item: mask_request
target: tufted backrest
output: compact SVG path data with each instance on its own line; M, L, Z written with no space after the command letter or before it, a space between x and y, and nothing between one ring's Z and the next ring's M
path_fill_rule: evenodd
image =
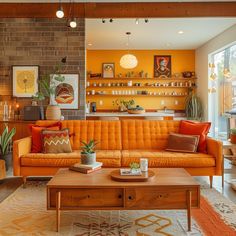
M122 120L121 122L122 142L123 150L142 149L158 149L162 150L166 148L167 143L167 139L170 132L178 132L180 121L169 121L147 120Z
M69 128L70 135L70 139L73 149L76 150L80 149L81 143L80 141L84 141L87 142L92 139L99 141L95 149L104 150L122 150L121 139L121 126L120 121L110 121L88 120L65 120L60 123L62 123L62 128ZM48 124L52 121L39 121L35 124L41 125Z

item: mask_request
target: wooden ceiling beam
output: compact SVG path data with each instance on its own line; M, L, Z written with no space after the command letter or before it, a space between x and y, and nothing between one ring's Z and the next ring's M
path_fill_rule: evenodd
M236 2L165 2L129 2L103 3L74 3L75 10L74 8L75 17L80 18L144 18L146 17L151 18L158 17L156 18L183 17L236 17ZM2 18L6 17L15 18L56 18L55 13L58 7L58 3L0 3L0 17ZM66 18L69 17L70 7L70 3L62 3Z

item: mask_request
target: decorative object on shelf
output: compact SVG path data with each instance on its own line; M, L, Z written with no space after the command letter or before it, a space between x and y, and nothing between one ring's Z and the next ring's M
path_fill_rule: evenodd
M115 64L113 63L103 63L102 66L102 74L103 78L114 78L115 74Z
M194 92L192 89L189 89L189 94L186 98L185 105L185 111L187 118L187 119L192 120L197 120L201 121L203 118L203 108L201 100Z
M127 42L128 50L127 54L123 55L120 60L120 66L125 69L132 69L136 67L138 63L138 61L136 57L137 56L133 56L135 55L129 53L129 38L131 34L131 32L126 32L127 38Z
M231 130L230 128L230 139L231 143L236 144L236 128L232 128Z
M154 77L158 78L162 76L167 77L171 77L171 56L169 55L155 55L154 58Z
M99 143L94 140L91 140L87 143L83 141L80 142L84 145L82 146L81 147L81 164L92 165L96 163L96 157L95 146Z
M144 78L145 73L144 72L143 70L139 72L139 77Z
M6 124L5 127L1 135L0 136L0 159L6 160L5 161L6 170L8 170L9 167L11 163L12 159L12 154L10 152L10 147L12 140L12 139L16 132L16 130L17 129L13 128L9 131L8 127Z
M79 81L79 75L77 74L61 74L61 77L65 78L63 79L65 80L61 81L53 78L57 78L57 75L52 75L52 79L50 83L51 86L55 86L55 92L51 98L51 103L55 105L55 103L59 105L61 109L79 109L79 85L78 87Z
M132 108L131 106L128 110L129 115L130 114L141 114L145 113L145 109L141 107L138 105L137 106Z
M15 107L14 116L15 119L18 120L19 120L20 116L20 107L18 102Z
M187 71L183 72L182 71L183 78L191 78L195 76L195 72Z
M89 77L90 78L101 78L102 76L102 74L100 73L91 73Z
M12 71L13 91L13 96L18 97L31 97L37 93L38 91L38 86L37 82L39 74L39 66L12 66Z
M117 76L118 78L122 78L122 74L120 72Z

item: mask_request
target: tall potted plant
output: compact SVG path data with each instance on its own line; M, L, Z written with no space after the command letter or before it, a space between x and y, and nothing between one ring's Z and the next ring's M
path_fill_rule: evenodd
M203 108L201 100L193 91L194 90L190 90L189 93L190 94L186 97L185 106L185 111L187 118L187 119L192 120L196 120L201 121L203 118Z
M82 164L91 165L95 163L96 161L96 156L95 147L97 144L98 143L94 140L91 140L87 143L83 141L80 142L84 145L82 146L81 147L81 162Z
M0 158L6 161L5 162L6 169L7 171L11 163L12 158L11 155L10 150L10 146L12 139L16 132L16 130L17 129L13 128L9 131L8 127L6 124L5 127L1 135L0 136Z
M63 82L65 79L66 78L59 73L60 69L60 66L56 66L54 72L51 72L53 73L43 75L41 79L38 80L40 91L36 93L36 95L32 97L34 98L32 99L40 101L47 99L49 104L48 105L46 111L46 119L51 120L59 120L61 117L61 110L58 104L53 103L53 96L55 96L56 86L56 81Z

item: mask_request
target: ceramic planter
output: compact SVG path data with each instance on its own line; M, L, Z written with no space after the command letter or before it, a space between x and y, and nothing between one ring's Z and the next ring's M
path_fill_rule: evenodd
M1 154L0 159L3 159L5 162L6 171L8 171L9 167L12 166L12 153L7 153L9 154L2 155Z
M82 164L91 165L95 163L96 161L96 153L87 154L81 153L81 162Z
M60 120L61 118L61 110L59 106L57 105L48 105L46 111L46 119L49 120Z

